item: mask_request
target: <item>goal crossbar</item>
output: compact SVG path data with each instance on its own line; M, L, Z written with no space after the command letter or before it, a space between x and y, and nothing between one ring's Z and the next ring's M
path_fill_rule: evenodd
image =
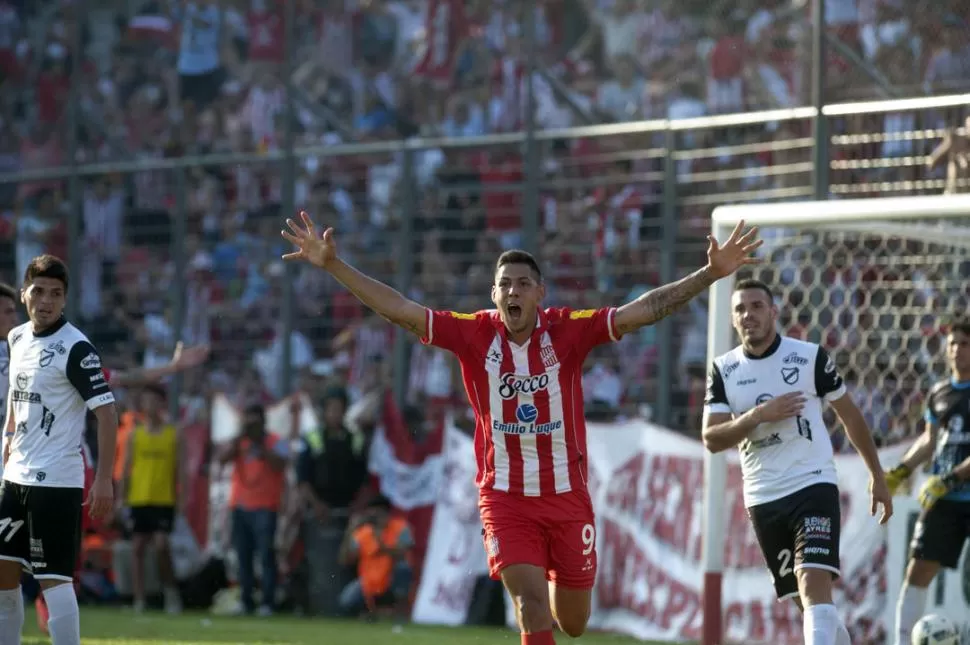
M719 241L726 239L739 220L750 226L813 229L874 234L927 241L949 247L961 254L970 247L970 195L955 195L747 204L719 206L712 214L712 235ZM703 645L720 645L723 641L723 611L721 599L721 584L724 565L724 536L726 532L726 508L724 493L727 488L727 452L712 454L705 451L703 500L704 514L702 557L704 569L703 618ZM730 315L734 277L730 276L713 284L709 292L707 363L712 364L714 358L731 350L735 343L732 326L727 320ZM950 220L947 225L906 224L901 220L928 220Z
M727 205L716 208L712 215L713 230L716 235L721 226L732 227L742 218L748 225L803 226L818 228L830 223L842 223L880 220L898 220L922 217L949 218L970 217L970 194L947 196L922 196L891 198L872 198L864 199Z

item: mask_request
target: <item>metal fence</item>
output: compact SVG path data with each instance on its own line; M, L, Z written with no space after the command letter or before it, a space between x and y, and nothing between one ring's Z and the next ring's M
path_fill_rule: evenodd
M538 254L548 277L551 304L590 306L624 302L703 263L711 208L718 204L803 199L822 194L836 198L940 192L944 175L925 163L946 132L967 118L970 94L938 98L807 108L673 121L656 121L461 139L413 139L393 143L299 146L290 134L281 150L79 164L0 175L0 187L15 185L21 195L0 274L17 283L24 259L42 247L65 253L73 270L70 306L114 363L162 361L176 340L212 343L218 375L268 388L277 397L293 390L302 375L319 368L348 370L354 380L379 378L387 364L401 399L416 403L458 392L453 366L360 310L332 280L318 272L281 263L283 219L303 207L336 231L340 251L356 266L430 306L466 310L489 307L490 264L501 249L519 245ZM590 361L614 373L626 407L650 406L656 420L674 427L693 427L703 391L706 316L702 297L689 308L613 348L595 352Z

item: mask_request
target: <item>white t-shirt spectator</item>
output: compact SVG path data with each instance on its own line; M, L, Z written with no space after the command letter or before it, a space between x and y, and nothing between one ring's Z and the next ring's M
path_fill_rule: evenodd
M597 99L598 108L603 112L611 116L617 122L638 120L642 118L642 101L646 83L641 79L633 79L631 83L625 87L615 80L608 81L600 89Z
M595 401L605 403L614 408L619 407L623 391L621 379L616 373L600 363L596 363L583 377L583 389L587 401Z

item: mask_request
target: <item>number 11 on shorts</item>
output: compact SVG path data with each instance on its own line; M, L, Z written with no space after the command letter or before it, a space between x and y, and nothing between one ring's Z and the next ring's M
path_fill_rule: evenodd
M583 547L582 555L587 556L591 554L595 547L595 527L591 524L585 524L582 529L581 536Z

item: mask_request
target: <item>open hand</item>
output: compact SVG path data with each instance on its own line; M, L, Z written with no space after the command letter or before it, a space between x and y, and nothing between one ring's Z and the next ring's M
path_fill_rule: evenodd
M795 391L771 399L758 407L758 418L760 423L773 423L796 416L801 413L807 400L806 396L801 391Z
M709 245L707 253L709 267L716 278L722 278L735 272L742 266L746 265L759 264L761 260L750 255L763 244L763 240L757 239L757 227L752 228L742 235L744 221L740 220L722 247L712 235L708 235Z
M892 496L883 473L880 471L874 474L870 477L869 488L871 502L870 503L870 514L875 517L879 505L882 505L882 512L879 519L879 524L886 524L893 513L893 507Z
M114 500L113 481L109 478L96 478L91 487L85 505L89 507L89 514L92 519L108 518L114 510Z
M337 258L337 251L332 228L327 228L320 237L317 233L315 225L306 212L302 210L300 214L302 224L287 218L286 223L292 232L281 230L282 237L296 246L299 250L282 255L282 260L303 260L324 269Z

